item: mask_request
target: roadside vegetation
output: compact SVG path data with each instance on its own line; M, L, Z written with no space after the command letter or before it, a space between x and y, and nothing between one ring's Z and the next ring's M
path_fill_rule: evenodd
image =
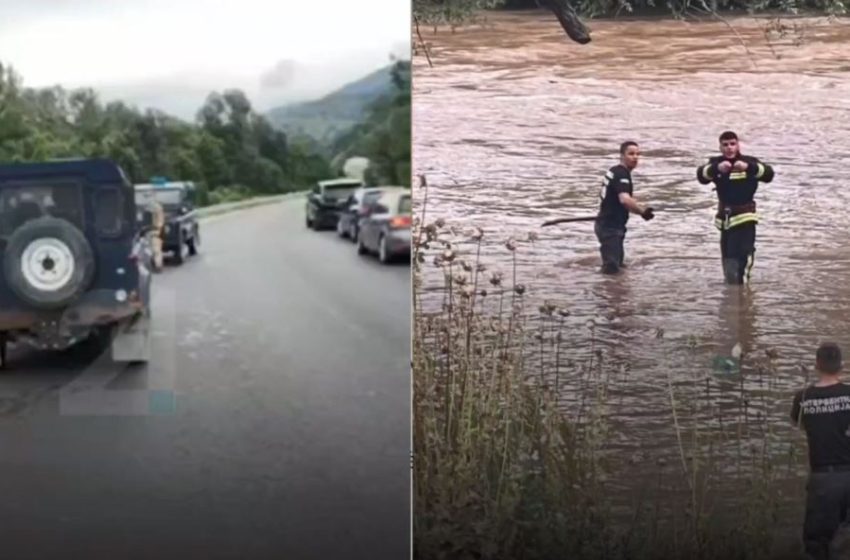
M134 183L147 182L153 177L195 181L199 188L199 203L204 205L302 190L318 180L341 175L341 168L306 142L292 141L254 109L244 92L234 89L210 93L193 122L187 122L155 109L142 110L119 101L103 102L93 89L26 88L23 78L11 67L0 63L0 162L42 161L55 158L106 157L119 163ZM376 181L402 181L410 170L410 78L408 63L399 65L397 93L376 102L366 121L338 142L338 149L373 161L369 177Z

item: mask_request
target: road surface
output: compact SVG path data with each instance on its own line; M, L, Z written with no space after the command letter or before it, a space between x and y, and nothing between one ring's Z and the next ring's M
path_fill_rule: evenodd
M16 351L10 356L11 370L0 375L0 556L7 558L130 558L404 559L409 557L410 269L405 265L386 267L358 256L353 245L331 233L305 230L301 201L289 201L210 218L202 223L202 256L155 277L154 319L156 359L146 367L120 370L102 359L88 359L82 351L64 355Z

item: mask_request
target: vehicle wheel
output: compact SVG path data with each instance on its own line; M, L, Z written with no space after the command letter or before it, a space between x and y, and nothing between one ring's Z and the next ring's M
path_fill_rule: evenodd
M305 219L305 224L308 229L313 227L313 223L311 219L310 219L308 215Z
M198 228L194 232L192 239L189 240L188 245L188 252L190 256L196 256L198 253L198 247L201 243L200 233Z
M349 232L348 236L352 243L356 243L358 239L358 231L356 223L352 223L349 228Z
M48 309L60 308L72 302L89 287L94 276L94 259L92 249L82 232L68 221L52 217L44 217L27 222L16 230L9 238L5 252L3 268L8 286L22 301L37 308Z
M358 255L366 255L368 252L367 248L363 245L362 238L358 238L357 245L357 251Z
M174 253L173 258L176 265L182 265L185 259L184 256L184 248L186 244L183 238L182 232L178 234L178 239Z
M392 257L389 252L385 235L381 235L379 242L379 249L378 253L379 261L383 264L388 264L392 261Z

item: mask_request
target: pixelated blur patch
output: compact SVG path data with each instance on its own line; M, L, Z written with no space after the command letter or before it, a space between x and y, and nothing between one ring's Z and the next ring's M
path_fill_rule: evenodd
M153 414L173 414L176 410L176 400L175 395L172 391L164 390L151 390L149 393L149 411Z
M728 356L718 356L714 358L713 364L713 368L717 373L730 374L740 373L740 361L734 357Z

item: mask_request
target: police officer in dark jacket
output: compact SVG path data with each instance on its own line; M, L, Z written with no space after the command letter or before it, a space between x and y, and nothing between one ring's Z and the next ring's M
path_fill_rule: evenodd
M702 184L714 183L718 198L718 210L715 220L715 225L721 232L721 254L725 279L728 284L748 284L754 260L757 217L754 197L759 182L770 183L775 175L772 167L751 156L741 155L738 136L733 131L725 131L720 136L720 156L712 157L707 164L700 166L697 170L698 181Z
M816 364L819 379L816 383L796 393L793 400L791 420L806 431L810 469L808 482L803 537L806 553L813 559L828 559L830 544L839 526L847 520L850 506L850 386L844 384L839 378L842 362L841 349L834 343L824 343L817 349Z
M595 223L595 232L600 244L600 250L602 261L602 272L606 274L616 274L624 265L624 241L630 212L640 215L646 220L651 220L654 216L652 207L642 207L633 197L633 187L631 172L638 164L639 148L636 142L628 141L620 145L620 163L609 169L605 176L600 196L600 208Z

